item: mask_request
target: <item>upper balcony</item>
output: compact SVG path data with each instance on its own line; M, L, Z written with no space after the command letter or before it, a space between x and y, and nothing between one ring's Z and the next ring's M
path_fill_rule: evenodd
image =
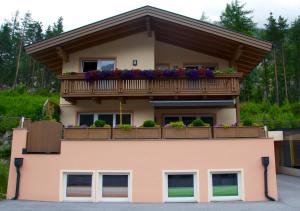
M227 96L239 96L240 92L240 81L243 75L239 73L217 75L211 78L203 77L193 80L187 77L165 78L156 78L151 80L144 78L121 79L120 77L116 78L111 78L89 81L85 80L85 76L84 73L75 73L77 74L58 76L61 81L61 97L71 100L90 98L107 97L105 98L114 97L173 97L186 96L184 97L193 96L214 96L218 97Z

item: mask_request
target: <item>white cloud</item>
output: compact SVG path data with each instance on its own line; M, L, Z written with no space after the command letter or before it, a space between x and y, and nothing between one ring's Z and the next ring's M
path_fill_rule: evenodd
M44 25L44 27L56 21L59 16L63 16L65 30L69 30L97 21L143 6L149 5L194 18L199 19L203 11L213 21L218 21L221 13L225 8L226 3L232 2L229 0L148 0L108 0L83 0L85 1L57 0L46 1L40 0L6 0L1 3L0 12L0 22L2 22L6 19L10 19L16 10L19 10L22 16L27 10L32 13L34 19L41 21ZM271 11L276 16L282 15L290 21L294 20L300 13L300 0L249 0L247 1L241 1L246 3L246 8L249 9L254 10L254 20L262 27L266 19Z

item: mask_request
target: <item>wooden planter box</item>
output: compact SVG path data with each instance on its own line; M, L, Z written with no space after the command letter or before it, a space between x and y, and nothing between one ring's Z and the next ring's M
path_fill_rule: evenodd
M211 138L211 128L209 127L188 127L179 129L175 128L163 128L162 137L168 139L207 139Z
M243 126L241 127L228 127L230 128L216 127L214 129L214 138L261 138L266 137L265 132L263 127L249 126Z
M160 139L161 137L161 128L135 128L129 129L113 128L113 135L112 135L114 139Z
M64 128L64 138L67 139L110 139L111 137L111 128Z

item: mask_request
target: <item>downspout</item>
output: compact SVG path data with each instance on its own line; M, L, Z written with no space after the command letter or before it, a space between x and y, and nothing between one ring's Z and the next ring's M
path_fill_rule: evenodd
M19 196L19 192L20 180L20 168L22 167L23 163L23 158L15 158L14 161L14 165L16 169L17 176L16 181L16 185L15 196L11 199L13 200L17 200Z
M271 201L275 201L275 199L273 197L269 196L268 189L268 169L269 161L269 157L261 157L262 161L262 164L264 168L264 191L265 197Z

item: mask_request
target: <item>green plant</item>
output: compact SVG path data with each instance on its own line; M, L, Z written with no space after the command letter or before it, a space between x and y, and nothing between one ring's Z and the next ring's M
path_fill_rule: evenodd
M230 125L228 124L223 124L223 128L230 128Z
M236 69L233 67L228 67L223 71L227 74L232 74L236 73Z
M101 119L97 120L94 122L94 126L97 127L104 127L106 125L106 121L104 120L99 120Z
M205 126L205 122L200 118L196 118L198 119L193 120L191 125L194 127L201 127Z
M185 126L185 125L182 121L179 121L175 122L171 122L170 125L172 128L177 128L178 129L186 127Z
M132 125L128 124L123 124L118 127L125 130L131 130L133 128Z
M0 161L0 199L5 199L6 195L7 185L8 178L9 164L7 163L1 163Z
M243 120L243 125L246 126L252 126L253 124L253 120L249 119L251 118L247 118Z
M156 123L152 120L146 120L144 121L142 126L146 128L151 128L156 126Z

